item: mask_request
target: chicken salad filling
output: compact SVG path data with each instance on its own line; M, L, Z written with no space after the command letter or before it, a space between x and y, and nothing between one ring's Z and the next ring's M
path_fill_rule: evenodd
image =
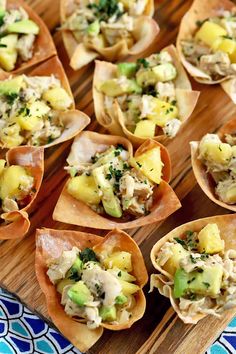
M32 58L33 54L34 45L36 38L40 31L39 27L35 22L30 19L28 14L23 7L16 8L12 9L7 9L6 5L7 1L1 1L0 6L0 67L7 71L12 71L16 66L22 62L26 62Z
M198 232L188 231L178 237L171 239L162 246L156 256L156 264L171 275L171 278L164 275L153 275L151 279L151 287L157 287L162 294L167 296L166 287L170 289L169 294L177 305L180 313L185 319L191 319L195 316L201 314L210 314L218 316L225 310L236 306L236 251L232 249L225 251L225 247L224 242L221 238L220 231L217 224L209 223Z
M30 77L25 75L21 75L4 81L0 81L0 102L1 106L0 123L0 143L1 147L8 148L21 145L39 146L48 144L52 142L61 135L65 128L60 118L61 112L67 110L73 103L72 99L62 86L60 81L54 75L48 76L34 76Z
M222 142L219 137L215 134L206 134L201 140L199 144L199 155L198 157L206 167L209 174L212 178L215 184L215 192L219 199L224 202L228 204L236 204L236 156L235 135L225 134L225 142Z
M85 203L98 213L102 215L107 215L116 218L136 218L150 213L153 203L153 194L155 186L161 182L163 164L161 158L161 154L159 146L153 148L134 158L130 156L127 150L121 145L107 147L105 151L98 153L91 157L89 162L76 165L74 158L68 159L69 165L66 169L70 172L71 177L67 185L67 191L75 198Z
M136 278L131 274L133 269L132 264L132 255L128 252L118 250L109 252L103 251L99 253L95 253L92 248L86 248L82 251L75 246L71 250L63 251L60 257L55 259L49 259L47 263L48 269L47 274L51 282L56 285L57 290L61 297L61 302L67 315L82 319L90 329L94 329L100 326L102 322L113 324L121 324L129 321L132 317L132 310L136 304L135 295L140 290L139 286L135 284Z
M175 78L176 80L178 73L171 56L166 50L145 59L138 59L136 63L121 63L117 65L117 78L107 80L97 86L97 90L104 94L104 104L106 113L112 117L114 114L114 103L116 99L124 116L126 128L136 136L141 137L153 137L160 134L164 134L169 137L174 137L177 133L181 125L176 94Z
M235 76L236 72L236 13L234 12L224 11L221 16L208 18L203 21L197 22L198 28L196 32L191 38L187 38L181 41L182 51L187 61L205 73L213 80L219 80L228 76Z
M106 0L84 0L77 3L76 2L77 8L66 20L62 26L62 30L67 30L71 31L78 42L83 42L87 47L102 48L110 47L122 40L126 41L128 48L132 47L135 42L135 37L133 33L134 27L134 18L143 14L144 14L148 1L146 0L136 0L132 1L120 0L121 1L114 0L110 1Z

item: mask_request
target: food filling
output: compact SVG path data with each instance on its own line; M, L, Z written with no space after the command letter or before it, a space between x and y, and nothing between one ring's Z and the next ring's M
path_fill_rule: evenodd
M33 21L29 19L28 13L21 7L14 9L6 10L6 1L1 1L0 8L0 67L6 71L12 71L16 66L22 62L26 62L32 58L33 54L34 44L36 37L39 33L39 28L37 24Z
M219 199L224 202L228 204L236 204L236 144L236 139L234 135L226 134L225 139L226 142L222 142L219 137L215 134L206 134L202 139L199 145L199 158L207 168L207 171L213 179L216 185L215 192Z
M157 264L164 270L172 275L173 279L169 280L167 284L171 287L171 293L176 302L182 315L186 317L193 317L198 313L207 314L218 315L227 309L236 306L236 251L232 249L224 251L224 242L221 238L219 229L217 224L207 224L207 225L198 232L188 231L181 235L170 240L163 245L156 257Z
M9 148L21 145L27 145L36 146L45 145L53 142L56 138L60 137L65 128L60 118L61 112L66 110L72 105L72 99L65 90L61 86L61 82L53 76L34 76L30 77L22 75L4 81L0 81L0 103L1 107L0 122L0 145L5 148Z
M236 16L235 12L224 11L221 16L210 18L197 23L198 28L193 37L182 40L181 44L183 53L187 61L211 77L212 80L219 80L227 76L232 76L236 74Z
M136 278L131 274L133 269L132 262L132 255L128 252L116 250L115 252L109 253L106 252L96 253L92 249L86 248L82 251L75 247L70 250L64 251L59 258L49 260L47 274L51 282L56 285L57 290L61 295L61 302L67 315L84 319L88 327L92 329L99 327L102 322L113 324L121 324L129 321L132 317L132 310L136 305L135 294L141 289L135 284Z
M16 165L6 166L6 161L0 158L0 200L1 204L0 209L0 213L15 211L23 208L30 203L35 192L35 188L34 187L35 183L34 178L30 173L28 169L24 167Z
M181 125L181 121L179 115L178 103L176 97L176 93L175 80L178 74L176 68L170 55L167 51L163 51L158 54L154 54L145 59L138 59L136 63L121 63L117 65L117 77L104 82L96 88L104 94L104 102L106 113L112 117L114 114L114 101L117 100L124 116L126 128L136 136L145 138L163 134L169 137L174 137L177 133Z
M134 18L143 14L144 14L147 4L147 0L134 0L130 1L124 0L119 1L115 0L84 0L77 3L77 9L66 20L61 29L71 31L78 42L83 42L87 47L104 48L113 46L123 40L125 40L129 48L133 46L135 42L135 37L133 33L134 29Z
M68 167L71 177L67 186L67 191L75 198L85 203L98 213L106 216L106 214L115 218L128 217L138 217L148 214L151 210L153 203L153 193L155 185L161 183L162 170L163 164L161 160L160 148L159 146L147 151L135 158L130 158L128 151L121 145L108 147L105 151L95 154L88 163L84 163L79 165L74 164Z

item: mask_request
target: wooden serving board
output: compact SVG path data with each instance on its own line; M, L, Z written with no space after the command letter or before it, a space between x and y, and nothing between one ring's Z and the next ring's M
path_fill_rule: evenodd
M219 86L204 86L193 82L193 88L201 91L200 99L192 116L175 139L166 144L171 155L173 171L171 183L182 202L183 207L161 224L156 224L129 231L140 246L144 256L149 274L154 272L149 255L154 243L172 229L188 221L198 218L227 213L227 211L214 204L207 198L196 184L191 167L189 141L198 140L207 132L214 132L225 122L230 119L236 114L234 105ZM138 352L139 354L150 353L178 354L203 353L223 329L235 314L232 310L224 315L220 320L209 316L197 325L184 325L177 317L171 308L168 300L158 294L157 290L149 294L149 284L145 289L147 301L147 308L143 319L139 321L129 330L118 332L106 331L103 336L89 352L93 354L130 354ZM62 229L83 229L52 221L51 215L66 178L66 174L63 168L67 156L69 152L71 141L58 146L47 150L45 156L45 175L43 184L31 214L31 228L27 236L23 239L0 242L0 284L19 296L31 309L48 318L44 297L37 282L34 270L35 228L46 227ZM69 68L67 56L64 49L60 34L57 30L59 23L59 0L28 0L29 5L42 17L51 31L70 82L75 97L77 108L88 114L93 119L89 129L104 132L95 121L94 116L91 88L94 66L92 65L76 72ZM144 56L148 55L161 49L169 44L174 43L181 18L191 5L192 0L166 0L157 2L155 17L159 24L161 30L158 40ZM86 231L104 235L100 230L91 229Z

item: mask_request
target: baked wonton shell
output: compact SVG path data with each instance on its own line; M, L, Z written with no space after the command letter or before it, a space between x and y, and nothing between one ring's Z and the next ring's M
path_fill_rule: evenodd
M7 152L6 156L7 166L14 165L18 165L26 168L34 178L34 187L35 191L31 200L25 207L19 210L0 214L2 218L8 223L5 225L0 225L0 239L11 239L20 238L24 236L27 232L29 228L30 224L27 213L30 209L33 203L36 198L41 185L44 171L44 153L43 148L27 147L21 147L13 148Z
M125 117L116 99L113 105L113 109L108 113L106 112L104 99L105 95L99 91L99 87L104 81L118 77L117 76L117 66L113 64L102 61L96 61L93 83L93 95L96 118L100 125L104 127L112 134L126 136L131 141L134 146L138 146L144 142L147 138L135 136L132 132L127 129L125 121ZM196 105L200 92L192 90L190 81L179 59L178 54L174 45L171 45L161 50L167 51L172 58L178 74L175 80L176 94L176 98L178 105L180 119L183 125L191 115ZM165 134L160 134L151 139L158 141L162 141L168 138Z
M30 19L36 23L39 26L40 30L39 34L36 37L34 44L33 55L31 59L18 65L15 69L11 71L11 74L18 74L24 72L31 67L38 64L43 61L57 54L57 52L53 40L49 31L46 25L38 15L26 3L21 0L7 0L7 9L13 9L21 7L28 13ZM5 71L2 68L1 71Z
M143 286L147 283L148 277L144 261L141 253L137 245L128 234L117 229L110 232L103 238L99 236L92 234L75 231L61 230L39 229L36 233L36 275L40 286L46 298L48 313L54 323L63 334L78 348L83 352L87 351L101 336L103 332L103 327L113 330L119 330L131 327L132 324L143 316L146 305L145 297L142 290ZM60 256L63 250L70 250L73 246L75 246L82 250L87 247L93 248L96 253L104 249L113 247L132 253L133 275L137 278L136 283L140 286L141 290L137 293L136 300L136 305L134 309L132 318L127 322L121 325L113 325L104 323L98 328L94 330L89 329L86 324L73 319L66 314L63 307L60 303L60 295L57 293L56 288L50 281L47 275L47 260L51 258L56 258Z
M150 214L143 216L131 221L118 220L103 216L97 213L84 203L76 199L67 192L68 180L64 187L54 210L53 219L59 221L75 225L87 227L93 227L101 229L111 229L116 228L125 229L137 227L145 225L162 220L178 209L181 205L176 195L168 183L170 179L170 162L168 153L165 147L149 138L133 155L137 157L140 153L152 148L154 146L161 146L161 157L164 164L163 171L163 179L159 186L154 187L154 192L153 196L154 200ZM111 145L122 144L129 152L130 156L133 156L132 147L131 143L123 137L104 135L88 131L86 131L77 136L72 144L71 153L66 161L71 165L81 162L89 162L91 157L97 152L105 151Z
M198 157L199 153L199 142L194 141L190 143L191 147L191 158L193 171L196 179L199 185L203 191L207 196L210 199L215 203L222 207L232 211L236 212L236 204L228 204L218 199L218 198L215 192L215 183L211 177L207 172L207 168ZM222 127L218 132L219 137L224 141L224 134L236 134L236 119L232 119L224 125Z
M206 314L199 313L192 317L186 317L182 315L178 305L178 301L174 297L170 285L168 285L168 281L173 281L173 276L160 267L156 261L156 257L159 251L164 244L170 240L176 237L180 238L185 232L190 230L198 232L209 223L216 223L218 226L221 234L221 238L225 241L225 252L229 249L236 249L236 214L227 214L229 215L216 216L200 219L186 223L174 229L166 235L159 240L153 247L150 255L152 263L158 273L154 275L156 279L160 286L159 292L160 291L165 294L165 296L170 298L171 304L178 315L184 323L190 323L195 324L201 319L207 316Z
M42 63L27 74L27 76L49 76L53 75L61 81L61 85L67 92L73 101L69 110L60 112L60 118L65 128L60 136L51 143L41 146L47 148L58 144L71 139L84 129L90 122L90 118L84 113L80 111L75 109L75 105L73 95L66 75L63 67L58 57L56 55L43 63ZM12 75L8 73L0 73L0 80L5 80Z
M210 0L206 1L198 0L194 0L193 4L187 13L183 17L181 22L176 44L177 44L177 50L180 58L184 66L191 76L197 81L204 84L214 84L222 82L233 76L224 77L218 80L212 80L212 78L201 70L196 67L186 60L182 50L181 41L187 39L191 38L198 28L197 21L203 21L208 18L221 15L223 11L231 11L235 6L231 1L227 0Z
M134 26L133 35L137 42L129 49L125 40L121 40L113 46L102 48L95 46L85 45L84 42L78 43L72 32L68 30L62 30L62 36L64 44L70 60L70 65L75 71L92 61L97 57L101 57L109 61L115 61L127 55L136 55L140 54L150 46L156 38L159 32L159 26L151 17L154 11L154 4L153 0L148 0L146 7L145 16L139 16L134 21ZM60 5L61 24L65 22L67 17L71 15L76 9L76 0L61 0Z

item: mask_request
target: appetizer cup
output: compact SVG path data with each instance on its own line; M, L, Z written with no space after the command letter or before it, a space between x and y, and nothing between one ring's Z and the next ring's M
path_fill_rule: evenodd
M2 209L1 216L2 221L0 224L0 239L11 239L23 237L28 231L30 224L27 213L30 209L32 204L36 198L41 185L44 169L44 153L42 148L28 147L16 147L18 148L13 148L6 153L6 167L4 168L3 160L1 160L1 171L0 178L1 194L2 204L4 200L2 196L3 192L6 196L7 202L5 206L10 211L4 212ZM14 198L15 194L18 194L21 189L21 183L20 174L22 174L22 168L19 172L19 167L23 167L27 174L33 177L32 186L29 191L29 195L24 195L24 199L17 202L18 209L15 207L16 203ZM17 170L11 170L11 172L6 172L10 166L14 166ZM23 175L24 179L27 176Z
M236 72L235 67L234 53L236 47L229 50L229 45L235 43L230 28L229 18L231 13L235 14L235 4L228 0L214 0L208 1L194 0L190 10L186 13L182 19L179 32L177 39L177 49L181 60L184 66L189 73L197 81L204 84L215 84L219 83L235 104L236 102L235 85L234 87ZM195 34L200 44L193 56L197 58L198 64L191 63L184 53L183 46L183 42L193 39ZM225 22L225 26L221 23L218 24L217 20L213 21L207 21L213 18L222 18ZM216 70L210 65L220 65ZM206 61L200 65L201 57ZM224 71L226 66L230 66L226 73ZM219 68L222 62L224 69Z
M104 135L88 131L84 131L76 137L72 145L70 154L67 160L72 177L66 183L54 210L53 216L54 220L76 225L106 229L112 229L116 227L126 229L145 225L162 220L180 207L180 202L169 184L171 169L169 155L167 149L159 143L150 139L140 146L133 156L132 144L124 137ZM75 176L79 170L82 176ZM86 168L92 168L91 172ZM95 168L100 165L99 169Z
M13 78L6 73L0 74L0 82L1 92L0 96L11 109L17 100L20 107L14 105L14 110L10 110L10 116L5 117L5 121L10 122L2 127L0 134L0 146L3 148L10 148L19 145L28 145L50 147L68 140L75 136L89 124L90 118L85 114L75 109L74 99L65 73L61 63L57 56L55 56L41 64L27 75L15 76ZM9 111L6 109L6 115ZM23 97L23 104L21 95Z
M103 334L103 328L114 330L120 330L130 328L133 323L142 318L146 305L145 297L142 289L147 282L148 277L143 257L137 245L128 234L117 229L110 232L104 238L93 234L66 230L67 231L44 229L38 229L36 233L36 275L40 286L46 298L48 313L54 323L62 333L66 337L78 348L83 352L87 351ZM61 297L57 289L59 286L52 283L49 278L48 266L53 259L59 259L62 255L63 251L69 251L76 247L81 251L90 249L90 254L98 256L103 255L103 259L115 252L122 252L122 254L129 254L132 264L133 272L129 276L136 282L130 286L138 286L134 296L135 300L129 317L123 323L119 323L102 321L99 326L93 329L89 328L85 322L85 318L73 317L67 315L61 303ZM120 275L122 275L124 271L120 271Z
M215 158L219 166L216 166L216 170L212 172L211 168L204 163L204 160L200 157L200 149L199 151L200 142L194 141L190 143L191 147L191 154L192 166L195 177L199 185L208 198L220 206L229 210L236 212L236 195L234 189L235 188L234 181L234 177L231 178L233 166L233 162L235 158L234 147L235 144L233 140L236 132L236 119L232 119L220 128L217 135L209 134L204 137L206 146L206 153L210 154L213 164ZM232 179L231 183L228 184L227 180L229 180ZM220 140L216 142L217 136ZM203 145L201 149L205 149Z
M156 286L160 293L170 299L171 304L181 320L185 323L195 324L200 320L209 314L215 315L219 317L223 311L235 306L233 299L233 292L231 300L227 289L233 281L233 271L226 274L229 267L235 265L236 249L235 237L236 215L227 215L205 218L186 223L176 228L160 239L153 247L151 253L151 261L158 273L151 275L151 291ZM187 282L184 277L191 277Z
M149 137L157 141L163 141L164 139L174 137L177 133L178 129L183 125L192 113L196 105L199 95L199 91L193 91L187 75L180 61L174 45L170 45L162 50L159 54L154 54L145 59L138 59L136 63L124 63L116 65L102 61L96 61L93 85L93 95L96 118L99 123L108 130L111 134L124 136L128 138L134 146L139 146ZM124 87L135 83L134 91L127 93ZM116 89L117 95L112 90L112 84L119 86ZM156 113L149 114L153 108ZM144 114L151 115L148 119ZM164 59L157 59L160 55ZM150 107L147 111L147 103ZM137 109L138 111L138 123L137 120ZM137 100L136 107L133 106ZM151 84L147 86L147 81ZM123 85L125 91L122 92ZM162 110L158 107L162 105ZM163 72L160 72L162 67Z
M154 11L154 4L153 0L148 0L145 7L142 9L141 14L133 16L131 14L131 20L133 21L133 25L131 29L127 30L128 37L131 36L132 43L126 38L119 38L116 40L113 32L108 35L109 39L114 36L112 44L107 42L104 33L100 33L100 18L96 18L92 24L85 24L86 28L85 29L81 27L82 33L79 34L78 26L74 28L74 22L76 22L76 17L75 15L78 8L81 11L80 5L82 4L83 14L92 9L97 7L97 11L106 11L106 7L109 6L109 2L97 5L91 3L90 7L83 5L83 1L67 0L65 1L61 0L61 5L60 10L61 14L62 34L63 41L70 60L70 66L76 71L91 62L96 58L101 57L108 61L115 61L127 55L138 55L148 48L156 38L159 32L159 28L156 22L151 18ZM70 24L67 20L72 18L72 13L74 17ZM119 19L119 18L115 20L114 27ZM114 30L111 25L110 32ZM87 22L86 17L84 17L84 22ZM78 34L79 38L75 39ZM84 27L84 23L80 25ZM119 4L123 3L121 0Z
M47 27L41 19L26 3L21 0L6 0L6 11L18 10L20 7L28 14L29 20L22 19L22 25L20 21L16 21L13 25L17 24L17 28L10 28L7 36L1 38L2 44L7 37L12 41L4 44L7 44L6 48L1 48L0 59L0 68L4 71L10 71L14 74L24 72L31 67L40 63L57 54L55 46L49 31ZM22 57L27 56L24 61L19 59L19 54L15 65L13 64L14 69L11 69L11 60L15 61L17 55L16 48L16 44L24 52ZM22 35L20 41L16 39L18 34ZM33 52L32 57L28 56L31 49ZM12 48L8 48L13 45L13 41L15 43ZM2 62L5 68L3 70ZM35 39L31 38L35 35ZM7 53L5 52L9 49Z

